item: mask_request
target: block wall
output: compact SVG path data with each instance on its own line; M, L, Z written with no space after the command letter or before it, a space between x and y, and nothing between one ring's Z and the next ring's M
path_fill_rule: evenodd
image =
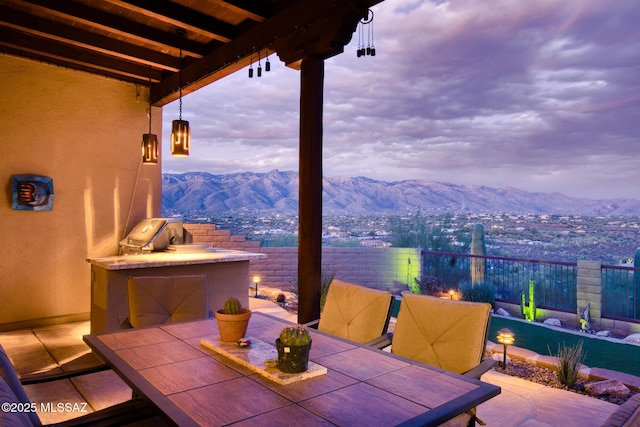
M372 288L389 290L395 293L408 289L407 283L420 274L420 250L411 248L322 248L322 273L334 274L336 278L364 285ZM286 288L297 288L297 247L260 247L259 242L249 242L238 236L231 236L229 230L216 230L214 225L196 224L185 224L185 229L192 235L194 243L208 243L217 247L241 250L267 254L267 259L251 261L251 275L261 276L261 283L266 286Z

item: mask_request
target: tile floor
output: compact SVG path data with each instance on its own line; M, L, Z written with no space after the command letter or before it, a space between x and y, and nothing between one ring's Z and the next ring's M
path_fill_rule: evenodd
M491 371L483 376L482 380L502 387L502 394L478 406L478 415L488 426L511 427L555 426L562 427L585 427L601 425L617 405L589 397L554 389ZM82 340L82 336L89 333L89 322L80 322L14 332L0 333L0 343L6 350L20 375L24 377L38 373L66 371L99 363ZM26 386L27 393L33 402L51 402L51 396L56 396L55 402L87 403L88 411L100 409L129 399L131 395L130 388L111 371L105 371L51 383ZM251 298L251 309L295 321L297 317L288 313L276 305L264 300ZM54 423L79 414L59 412L39 413L44 424Z

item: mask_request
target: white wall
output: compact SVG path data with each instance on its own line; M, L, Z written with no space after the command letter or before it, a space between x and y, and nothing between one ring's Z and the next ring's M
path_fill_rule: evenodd
M148 131L147 106L147 88L86 73L48 65L7 55L0 55L0 171L0 180L6 191L0 202L0 302L0 330L87 318L90 305L90 269L85 260L88 256L116 255L119 241L142 218L159 216L161 211L161 163L155 166L141 165L141 137ZM11 209L11 177L15 174L36 174L53 178L54 194L53 210L49 211L20 211ZM161 139L161 109L153 108L154 133Z

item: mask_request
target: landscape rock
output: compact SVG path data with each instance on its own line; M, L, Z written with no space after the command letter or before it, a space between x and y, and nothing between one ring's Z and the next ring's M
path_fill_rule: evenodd
M512 316L508 311L502 308L498 308L496 312L499 315L510 317Z
M559 319L555 318L549 318L543 321L544 324L552 326L561 327L562 325L561 321Z
M258 296L263 297L270 299L276 300L279 298L283 298L287 301L297 301L297 296L295 293L281 290L280 288L262 287L258 286ZM255 288L253 285L249 287L249 295L254 297L255 293Z
M630 393L630 389L623 384L619 381L614 379L599 381L585 385L585 389L589 394L597 396L607 394L614 396L627 397Z
M636 343L640 344L640 333L636 333L629 335L622 340L629 342Z
M607 330L602 330L604 331L600 331L596 332L596 336L605 337L611 337L612 335L611 331Z

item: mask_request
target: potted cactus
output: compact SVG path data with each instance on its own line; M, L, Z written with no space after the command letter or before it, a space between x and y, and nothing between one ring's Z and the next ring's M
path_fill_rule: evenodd
M312 340L309 331L302 325L285 327L276 341L276 346L278 353L278 367L282 372L289 373L298 373L306 371L308 367L308 359Z
M230 298L226 301L223 309L217 310L215 314L221 341L225 341L232 342L244 337L246 332L251 313L249 309L243 308L239 300L235 298Z

